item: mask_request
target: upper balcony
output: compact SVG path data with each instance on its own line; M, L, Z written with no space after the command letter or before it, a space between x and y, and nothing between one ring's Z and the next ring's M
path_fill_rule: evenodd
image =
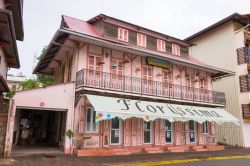
M238 64L243 64L247 63L248 69L250 69L250 48L246 47L242 47L242 48L237 49L237 54Z
M114 74L86 69L83 69L77 72L76 85L76 89L83 88L90 88L93 90L103 90L113 92L119 92L128 94L132 95L149 96L158 97L170 100L184 101L198 103L203 103L221 105L226 105L225 94L223 93L209 90L190 87L183 86L169 83L150 80L141 79L141 78L127 76Z

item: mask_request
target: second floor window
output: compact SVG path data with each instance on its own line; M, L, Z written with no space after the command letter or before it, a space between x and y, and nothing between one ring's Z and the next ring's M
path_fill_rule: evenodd
M146 43L147 39L146 41L146 35L140 34L138 32L137 37L137 45L139 46L146 47Z
M175 44L172 44L172 54L177 55L181 56L180 55L180 46Z
M167 51L166 50L166 45L165 41L158 39L157 40L157 50L163 52Z
M128 42L128 30L122 28L118 28L118 39L124 41Z
M91 55L89 55L88 64L88 69L91 70L98 71L102 71L102 65L101 67L102 57L101 56Z

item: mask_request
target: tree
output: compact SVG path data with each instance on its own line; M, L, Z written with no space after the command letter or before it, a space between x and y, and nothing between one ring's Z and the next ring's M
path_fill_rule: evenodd
M45 87L53 84L54 82L54 77L50 75L42 74L37 74L35 78L31 79L27 79L27 80L21 82L20 85L20 89L25 90L32 89L40 87ZM37 59L39 62L42 58L45 52L46 48L45 46L42 50L41 54L37 57Z
M37 80L33 79L28 79L24 81L23 81L19 84L19 88L23 90L25 90L37 88L39 87L39 82Z
M42 74L37 74L36 80L40 83L43 85L41 86L48 86L53 84L54 82L54 77L50 75ZM45 48L44 46L41 53L37 58L37 60L40 61L44 55L46 49L46 45Z

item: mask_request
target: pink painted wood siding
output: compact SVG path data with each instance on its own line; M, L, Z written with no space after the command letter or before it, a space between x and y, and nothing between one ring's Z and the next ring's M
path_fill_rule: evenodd
M82 69L93 69L97 70L94 66L94 68L89 65L91 56L99 57L101 58L98 62L99 66L98 70L105 72L109 73L113 73L113 66L117 65L114 60L119 59L122 63L122 67L123 75L128 76L139 78L142 78L143 72L145 67L151 67L153 71L152 80L155 81L159 81L163 82L164 80L163 73L165 69L154 66L150 66L145 63L145 58L137 55L134 55L118 51L109 49L105 49L97 46L91 45L85 45L79 52L79 54L77 70L78 71ZM169 82L179 85L185 86L189 86L187 79L189 76L189 80L192 80L192 87L197 88L201 88L201 87L202 82L198 80L206 80L202 83L206 85L202 87L207 90L212 90L212 84L211 73L204 71L191 68L175 64L173 64L173 67L170 71L170 78ZM95 62L97 63L97 59Z

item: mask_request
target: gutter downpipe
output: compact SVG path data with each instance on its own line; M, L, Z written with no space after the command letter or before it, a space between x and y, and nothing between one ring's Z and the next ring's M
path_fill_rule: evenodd
M10 131L9 133L11 118L12 114L14 113L15 116L15 112L14 111L16 110L13 110L14 100L12 99L10 99L10 103L8 111L8 117L6 131L5 139L4 150L4 158L7 158L10 154L11 149L12 145L12 141L10 139L10 135L9 137ZM13 134L12 131L11 134ZM13 138L13 135L12 136Z
M72 125L72 129L74 133L75 129L75 120L74 122L75 116L75 106L74 108L75 104L75 81L73 81L73 93L74 91L73 95L74 93L73 98L73 102L72 107L73 115L71 119ZM73 51L72 55L73 53L73 57L76 52L77 54L78 49L74 47L69 46L55 42L54 40L52 43L61 47L66 47L64 48L72 49ZM70 154L73 154L73 142L74 136L70 141Z
M250 25L250 24L247 24L247 25L238 30L234 32L235 34L243 30L244 29L249 27Z

